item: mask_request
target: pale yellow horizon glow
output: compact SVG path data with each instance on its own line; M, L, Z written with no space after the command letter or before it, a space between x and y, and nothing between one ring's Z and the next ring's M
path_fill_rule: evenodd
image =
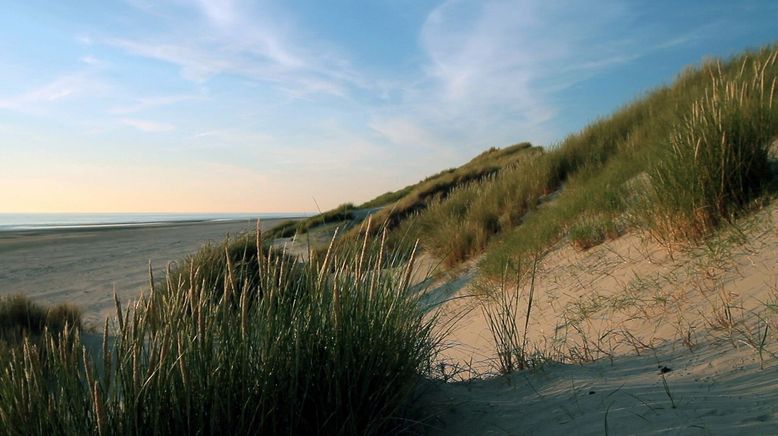
M199 164L182 167L157 164L130 165L126 164L100 165L66 162L55 165L51 160L33 165L17 155L17 166L10 166L8 162L0 163L0 213L287 213L316 212L317 206L325 211L347 201L364 201L384 191L377 186L365 183L354 186L349 179L338 172L311 174L307 177L296 174L283 175L279 174L264 175L244 168L220 164ZM36 172L29 172L28 168L36 168Z

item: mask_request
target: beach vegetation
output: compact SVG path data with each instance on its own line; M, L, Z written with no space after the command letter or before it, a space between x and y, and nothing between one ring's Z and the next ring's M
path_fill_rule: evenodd
M506 196L528 200L528 207L513 225L500 227L500 235L484 248L486 255L481 261L482 271L498 277L506 264L516 264L539 250L551 248L566 237L582 249L631 228L646 232L658 241L677 244L695 243L755 206L774 178L769 169L767 148L778 134L778 109L774 103L778 73L775 47L769 46L760 50L748 52L726 61L710 61L682 72L673 84L660 88L589 126L515 171L521 173L546 168L529 184L510 190L499 190L498 185L508 183L502 178L516 174L506 172L471 189L480 191L479 201L470 204L480 207L485 203L508 203ZM436 237L433 231L421 240L443 259L449 254L437 248L434 241L455 238L452 233ZM424 229L447 233L446 227L428 223ZM483 227L475 218L467 225Z
M380 243L365 242L362 249L348 252L329 251L323 258L304 263L287 263L272 253L256 258L258 279L239 281L225 259L220 276L228 278L216 299L213 288L203 285L197 268L188 282L166 280L126 308L117 299L113 326L106 322L101 350L85 348L78 335L45 331L41 345L25 340L22 349L0 356L0 434L382 434L402 432L413 426L412 402L418 383L429 370L437 346L433 330L435 318L420 310L419 295L409 287L413 256L386 268L382 267L393 259Z
M646 214L647 225L658 238L673 240L697 240L707 235L722 222L731 222L740 212L749 208L749 203L760 195L770 178L768 151L771 142L778 133L778 102L776 98L776 83L778 79L777 50L772 50L759 57L746 57L731 62L727 67L718 62L708 64L704 68L710 77L703 96L696 98L670 134L656 161L649 169L650 187L646 196L651 212Z
M345 203L331 210L300 220L288 220L269 230L268 237L281 238L288 238L303 234L316 227L327 224L353 220L355 218L354 212L357 208L351 203Z
M495 174L512 163L525 151L537 148L526 142L522 142L501 148L497 147L491 147L460 167L447 169L397 191L390 191L360 205L359 208L372 208L390 206L400 200L410 196L416 191L415 198L431 196L429 194L445 194L447 189L449 190L465 181L479 178L486 174Z
M545 150L525 143L501 149L491 148L461 167L449 169L399 191L386 193L359 207L384 207L373 215L372 235L388 229L390 246L399 240L420 240L422 248L450 267L483 254L480 263L482 272L497 278L506 264L514 264L565 239L578 249L586 249L635 228L663 242L695 243L751 207L765 190L776 185L768 159L768 148L778 135L775 80L778 74L775 46L769 46L725 60L710 60L681 72L673 83L654 90ZM353 226L344 239L354 241L367 227Z
M425 211L432 205L447 198L460 187L476 181L489 179L518 162L527 159L540 151L539 147L534 147L528 143L521 143L503 148L491 148L460 167L446 170L429 177L416 184L401 190L405 194L390 203L385 204L382 209L374 214L373 221L380 224L372 227L370 230L374 235L384 228L390 231L397 229L406 220ZM347 237L359 237L360 232L365 229L354 228ZM376 202L369 202L365 204L376 206ZM401 231L397 234L405 233Z
M50 307L46 307L33 301L22 294L17 294L0 298L0 341L12 345L21 344L25 337L38 338L46 331L56 334L61 333L67 329L80 329L82 325L81 311L75 306L68 304L61 304Z
M247 283L251 288L259 282L261 273L259 261L273 255L271 247L263 241L263 234L258 227L257 232L249 232L226 237L221 243L206 243L193 253L187 256L182 260L171 264L161 280L156 280L150 271L151 279L161 286L180 286L187 289L194 281L199 286L215 295L220 295L226 286L236 285L242 287ZM275 253L274 257L279 263L283 258L285 265L296 261L280 253Z

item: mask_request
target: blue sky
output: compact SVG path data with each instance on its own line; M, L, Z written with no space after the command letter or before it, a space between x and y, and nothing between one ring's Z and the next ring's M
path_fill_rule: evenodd
M778 3L771 1L562 1L300 0L251 2L238 0L148 0L55 2L31 0L8 2L0 16L0 206L0 212L162 212L309 211L349 201L361 202L388 190L397 189L440 170L463 163L486 148L526 141L547 147L652 88L671 81L682 68L709 56L725 56L778 40Z

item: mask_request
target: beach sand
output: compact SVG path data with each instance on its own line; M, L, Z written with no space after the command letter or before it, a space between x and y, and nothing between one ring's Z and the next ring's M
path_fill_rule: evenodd
M431 382L424 398L432 415L430 435L509 434L778 434L778 338L775 334L778 317L778 202L753 215L738 222L738 229L724 230L702 247L670 253L666 249L634 232L581 253L563 241L539 262L526 335L526 349L542 360L535 369L499 376L495 345L481 306L480 285L474 277L475 262L466 265L432 292L440 304L439 326L446 333L439 359L449 383ZM509 296L519 291L518 307L513 316L522 332L530 293L526 282L518 289L508 286Z
M123 304L136 299L149 282L148 267L150 261L157 277L162 277L168 263L179 260L207 242L220 243L226 235L249 231L255 228L255 222L242 221L206 222L177 223L143 226L79 229L33 230L0 232L0 296L21 293L42 304L72 303L83 311L85 324L98 326L115 313L113 298L114 289ZM263 229L269 229L283 221L282 219L262 220Z
M740 224L745 238L710 240L710 247L671 253L633 231L582 253L563 241L540 261L526 340L527 348L538 350L549 359L532 370L500 375L493 341L480 304L483 283L479 283L476 259L452 271L442 271L438 261L427 254L419 255L415 282L429 291L425 303L437 307L438 327L445 332L438 362L443 380L428 380L421 384L419 409L429 435L577 434L775 434L778 427L778 342L776 338L778 287L778 204L773 204ZM149 259L160 277L167 262L180 259L207 241L220 242L225 234L251 230L253 222L166 225L155 227L70 231L0 233L0 295L21 292L42 303L72 302L83 309L86 322L97 326L114 313L113 288L124 303L135 299L147 285ZM305 257L309 242L314 249L326 246L337 225L330 225L298 240L279 239L274 247ZM518 316L522 328L529 294L526 284L506 292L520 292ZM770 323L763 357L755 349L766 327L760 320ZM265 221L266 230L279 222Z

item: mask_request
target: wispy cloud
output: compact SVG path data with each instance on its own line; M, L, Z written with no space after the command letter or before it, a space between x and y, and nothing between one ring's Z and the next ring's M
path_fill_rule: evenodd
M105 84L90 74L81 72L64 74L40 86L20 95L0 99L0 109L6 109L24 112L34 112L42 110L46 105L72 98L83 96L96 96L107 88Z
M426 144L444 145L458 149L482 146L484 141L495 141L491 145L502 145L511 138L531 136L535 139L546 140L551 135L542 126L554 115L554 108L547 103L535 83L539 63L553 56L559 50L553 43L538 47L538 37L533 28L538 20L536 8L531 2L493 1L474 4L457 1L446 1L429 13L421 29L419 43L426 57L423 67L424 79L403 91L402 101L399 107L377 112L371 126L393 143L406 143L414 138Z
M184 78L194 81L203 81L215 74L234 70L238 67L233 61L221 58L207 51L175 44L169 44L158 42L139 41L117 38L105 41L110 44L133 54L177 65L181 68L181 73Z
M375 119L370 122L370 127L374 130L390 140L393 144L409 147L418 147L430 150L436 150L440 151L445 142L441 137L437 137L435 134L407 117L399 116L395 117L384 117Z
M84 45L85 46L89 46L93 45L94 41L93 40L89 35L81 34L75 36L75 40L80 44Z
M115 106L109 109L109 112L115 114L124 114L133 113L158 107L172 105L185 102L190 102L196 100L202 100L204 97L196 95L172 95L170 96L155 96L132 98L131 101L125 104Z
M323 205L366 197L414 181L444 167L459 164L485 148L526 140L546 146L651 86L668 79L674 71L706 54L725 56L737 48L766 42L777 6L754 0L733 9L725 0L697 4L608 0L591 3L569 0L440 0L425 2L386 0L337 6L319 1L289 3L282 0L123 0L98 4L79 17L46 13L44 5L8 6L6 12L37 20L41 26L6 26L0 32L6 40L25 40L37 49L4 52L0 112L4 114L0 148L36 149L52 167L66 167L50 156L53 150L102 168L115 149L125 150L114 164L119 168L131 160L144 163L125 175L128 198L139 198L137 179L145 179L148 152L155 151L166 168L154 182L165 186L171 165L182 171L177 183L196 202L219 200L227 189L241 194L239 209L251 198L286 204L305 202L314 194ZM220 186L208 197L191 183L190 175L204 186ZM212 181L228 173L229 189ZM18 168L7 155L0 162ZM207 177L209 165L223 165ZM147 185L144 192L158 192L159 187Z
M145 120L129 118L125 118L121 120L123 124L134 128L140 131L150 133L157 133L170 131L175 129L175 125L167 123Z
M491 0L479 2L446 0L429 13L420 31L419 43L426 57L423 68L424 78L402 92L402 102L396 107L374 112L373 128L394 143L411 141L412 137L427 143L459 144L459 148L506 144L520 138L546 144L559 138L559 128L553 124L560 110L554 103L556 94L603 72L636 60L651 48L635 43L625 24L635 23L635 11L618 2L608 0L598 3L597 7L570 1L549 2L544 0ZM398 124L397 113L403 113L403 121Z
M197 139L211 137L221 135L227 132L226 130L220 130L212 130L200 132L195 134L190 137L193 139Z
M240 153L249 150L255 150L260 155L256 157L261 160L263 154L268 154L272 153L273 146L279 143L274 137L266 133L234 128L220 128L202 131L189 136L185 142L181 147L188 150L199 149L228 149Z
M200 17L205 36L194 36L183 41L176 32L190 24L175 18L167 18L169 31L138 38L119 37L109 38L104 42L132 54L176 65L180 68L182 78L196 82L204 82L216 75L235 75L256 81L269 82L295 96L303 96L310 93L344 95L346 88L366 83L350 66L349 62L337 52L327 49L314 40L300 40L300 33L280 27L277 23L285 20L275 20L268 16L266 11L243 2L227 0L191 0L178 3L185 9ZM147 11L145 6L139 10Z
M521 138L546 143L556 138L556 127L553 123L558 111L551 96L602 71L634 60L640 55L634 46L626 46L609 30L632 18L630 9L613 0L607 0L596 9L570 1L550 2L539 0L491 0L480 2L446 0L428 14L419 32L419 45L424 55L417 77L404 80L354 66L344 52L330 44L307 39L278 8L265 3L258 6L238 0L183 0L152 6L134 1L141 12L154 14L168 23L167 30L139 38L125 36L107 39L107 43L128 53L178 66L183 78L201 84L216 76L237 76L253 81L265 83L293 98L306 98L312 95L327 95L353 99L359 95L371 95L382 103L365 108L373 115L368 127L395 145L445 146L462 149L466 146L498 145ZM194 35L182 40L179 35L192 24L177 19L182 15L198 20L197 27L208 29L207 37ZM113 109L125 113L147 107L148 102ZM164 7L181 9L181 13L158 14Z
M194 3L200 10L210 21L219 26L228 26L234 24L239 18L236 2L231 0L195 0Z
M87 56L83 56L79 59L82 63L93 66L101 66L104 64L101 60L94 56L90 55L85 55Z

